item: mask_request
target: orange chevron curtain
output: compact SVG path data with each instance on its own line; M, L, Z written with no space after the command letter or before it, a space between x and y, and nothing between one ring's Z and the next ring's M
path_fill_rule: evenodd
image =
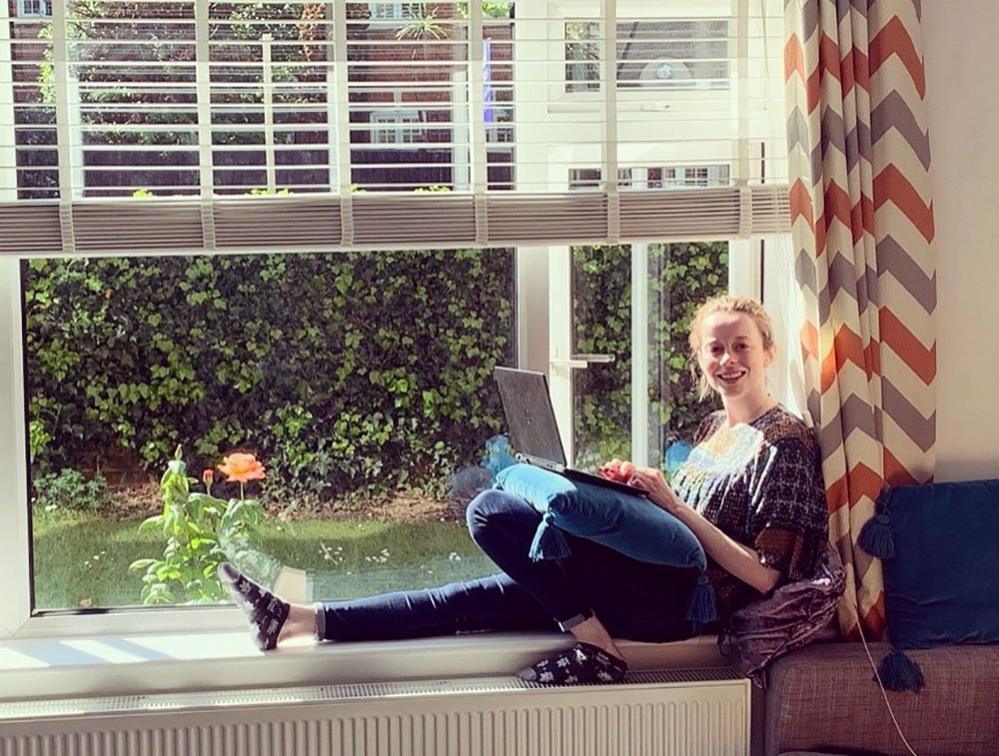
M920 0L786 0L785 74L790 175L790 202L796 277L803 293L806 317L800 331L809 408L822 448L831 541L836 545L848 572L847 593L839 609L840 630L848 637L856 637L859 623L867 636L880 637L886 624L881 564L856 546L860 528L874 514L874 503L883 486L926 482L933 475L935 432L935 271L932 253L933 214L929 188L929 153L924 111L925 79L920 47Z

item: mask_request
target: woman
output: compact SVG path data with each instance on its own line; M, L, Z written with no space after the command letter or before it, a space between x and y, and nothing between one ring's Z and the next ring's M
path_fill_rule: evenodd
M698 574L695 570L642 563L600 545L566 535L572 555L559 562L532 562L527 553L541 517L526 501L506 492L491 490L479 494L468 506L467 519L472 537L503 571L492 577L423 590L401 592L364 599L303 605L287 604L225 563L219 573L248 617L258 646L265 651L288 639L306 635L334 641L394 639L479 631L500 631L561 628L574 636L577 644L520 672L521 678L555 684L620 681L628 669L614 637L662 643L689 637L696 629L683 617ZM647 490L649 499L687 524L702 544L709 559L708 576L715 590L720 621L783 582L810 576L826 540L826 510L818 449L810 429L777 403L766 387L765 371L776 356L771 322L759 302L724 295L704 303L695 314L690 333L691 355L700 372L702 398L712 390L720 395L724 408L704 419L696 433L694 450L669 485L659 469L637 468L630 482Z

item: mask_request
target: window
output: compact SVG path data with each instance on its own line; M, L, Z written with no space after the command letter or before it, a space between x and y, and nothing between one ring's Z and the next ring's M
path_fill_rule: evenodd
M725 186L729 184L730 166L726 165L707 165L698 166L649 168L647 181L650 188L708 187L717 186Z
M397 20L411 18L417 18L421 14L422 8L421 3L387 2L376 2L371 4L371 18L381 20Z
M18 0L17 13L18 17L46 17L52 15L52 0Z
M602 170L599 168L573 168L569 170L569 190L594 189L602 189ZM631 169L619 169L617 174L619 186L625 187L631 185L632 173Z
M685 19L678 20L635 21L617 24L617 40L616 81L618 89L660 90L729 89L729 19ZM600 65L602 36L599 23L588 21L569 21L564 24L566 92L598 91L600 87Z
M745 18L746 78L753 96L737 99L729 87L732 19L659 18L662 7L634 7L646 16L573 20L576 3L397 4L175 0L114 5L68 1L52 27L68 58L63 65L49 36L17 38L0 61L1 108L0 185L9 232L0 244L0 402L15 422L0 430L0 517L0 593L0 636L45 632L63 611L88 628L187 626L186 610L109 612L140 603L144 568L128 572L131 560L163 557L164 536L137 524L157 507L156 478L179 446L200 491L202 471L234 447L259 454L269 473L244 492L269 504L260 569L296 568L301 599L343 588L344 594L420 585L483 571L446 496L454 486L475 484L487 440L501 429L489 376L495 364L518 364L550 373L560 424L583 462L624 445L653 462L673 425L671 391L653 372L677 334L641 339L642 324L683 318L678 272L688 257L708 260L700 291L752 284L750 243L787 229L780 4L768 0L768 24ZM617 85L602 98L565 97L563 74L587 92L604 50L595 37L603 27L615 30ZM694 63L691 92L662 74L641 78L653 56ZM659 110L630 96L645 83L678 98ZM578 353L593 351L615 360L579 368ZM191 597L175 589L156 598L171 606ZM238 499L239 487L218 481L212 490ZM604 396L614 398L607 425L598 421ZM709 89L719 105L705 107L700 89ZM386 6L401 23L381 23ZM614 317L612 335L596 327Z
M421 124L421 116L418 110L412 109L390 109L371 112L371 121L373 125L371 133L371 142L378 144L398 144L419 142L423 133L420 127L409 127L405 124Z
M163 538L139 531L141 521L163 509L156 481L177 447L195 479L233 450L253 451L267 467L264 482L246 486L246 494L265 503L274 514L258 542L242 546L218 536L230 560L241 560L262 579L307 572L310 588L299 600L354 596L489 574L492 568L467 537L465 525L445 496L455 472L474 468L503 423L491 376L493 366L515 363L513 250L484 250L191 257L136 257L30 261L23 264L26 395L31 452L34 606L37 611L175 603L224 596L206 581L164 576L150 595L142 581L145 570L128 570L139 559L163 559ZM241 497L245 490L218 477L210 486L217 497ZM186 564L177 558L168 569L183 572ZM191 488L203 492L210 488L199 480Z
M708 165L706 166L678 166L631 168L618 168L618 187L624 189L668 189L698 187L717 187L729 185L730 165ZM600 188L602 172L600 168L574 168L569 171L569 190Z

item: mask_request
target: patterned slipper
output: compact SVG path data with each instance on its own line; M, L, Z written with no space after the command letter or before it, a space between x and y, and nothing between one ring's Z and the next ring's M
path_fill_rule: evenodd
M267 651L276 647L277 639L290 611L290 605L247 577L230 563L224 562L218 567L218 576L229 591L235 604L243 611L247 618L253 640L260 650Z
M627 671L626 662L590 644L580 642L571 648L539 662L517 673L520 678L527 681L550 685L593 684L619 683L623 680Z

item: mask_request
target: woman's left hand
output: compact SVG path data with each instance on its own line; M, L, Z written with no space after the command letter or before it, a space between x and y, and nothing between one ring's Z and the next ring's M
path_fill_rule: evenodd
M679 516L683 510L688 510L689 506L680 499L668 484L661 470L654 468L636 466L631 478L629 484L646 490L648 498L653 502L675 516Z

